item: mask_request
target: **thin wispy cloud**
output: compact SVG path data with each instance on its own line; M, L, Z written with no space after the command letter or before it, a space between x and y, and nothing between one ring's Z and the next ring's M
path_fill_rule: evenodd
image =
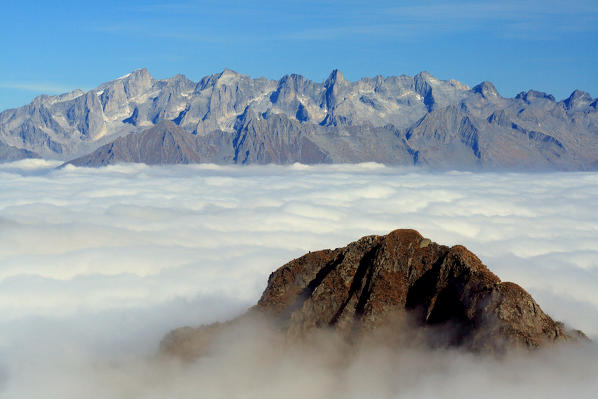
M375 25L349 26L327 27L310 29L288 33L284 33L271 39L278 40L284 39L314 41L313 40L335 41L342 38L355 37L368 37L370 38L379 36L386 37L401 37L405 38L413 36L415 33L416 24L412 25L411 29L406 29L405 25L401 29L397 29L397 26L393 24L379 24Z
M535 20L549 16L554 17L572 16L579 17L598 14L598 7L594 1L567 2L550 0L544 1L472 1L467 1L441 1L419 2L405 2L399 3L392 7L385 9L385 12L392 12L396 14L420 20L438 19L459 20L494 19Z
M391 7L386 2L364 5L354 5L350 8L344 7L342 2L331 2L321 3L322 12L304 16L306 28L297 30L295 19L299 17L274 4L263 6L231 2L227 8L233 17L243 20L243 26L252 25L243 18L249 13L265 20L284 22L272 32L262 35L246 32L252 40L336 40L344 38L376 37L380 38L407 39L422 38L432 34L480 31L487 32L500 37L517 37L523 39L547 39L561 33L595 31L598 24L598 8L595 2L582 1L571 4L553 0L542 2L533 0L500 2L490 1L433 1L424 3L411 1L393 3ZM196 21L203 21L209 25L209 15L204 15L206 6L193 1L173 4L150 4L130 8L140 15L124 24L97 28L98 30L119 33L147 34L151 36L185 40L203 40L208 41L228 40L226 31L218 32L210 37L195 23L184 27L186 19L191 17ZM183 27L167 23L172 17L183 18ZM330 12L334 12L334 18L323 18ZM241 40L246 36L236 36Z
M254 2L250 1L243 2L232 0L221 0L217 1L211 0L205 1L192 1L170 2L150 2L140 5L135 5L123 4L123 9L148 15L155 15L160 16L171 15L175 15L179 16L191 13L195 15L204 14L207 16L206 10L216 5L225 7L228 12L235 13L241 10L250 10L256 7L265 6L263 1Z
M156 27L154 21L147 21L143 22L139 21L134 24L128 22L124 22L119 24L97 24L88 28L98 32L121 35L132 35L146 37L170 39L209 43L218 43L223 41L223 38L215 35L209 35L197 30L191 29L187 29L179 27L166 29L161 27Z
M35 92L41 92L49 94L57 94L69 92L74 90L78 88L73 86L57 84L53 83L41 82L14 82L0 81L0 88L11 89L15 89L28 91Z
M503 36L511 35L526 38L547 38L542 35L548 35L570 31L597 31L598 13L598 7L596 2L590 2L536 1L531 1L503 1L499 2L491 1L431 2L403 5L399 5L384 10L385 15L399 18L403 21L420 23L424 29L444 31L448 32L479 29L484 30L493 30L497 34ZM489 21L499 26L487 26Z

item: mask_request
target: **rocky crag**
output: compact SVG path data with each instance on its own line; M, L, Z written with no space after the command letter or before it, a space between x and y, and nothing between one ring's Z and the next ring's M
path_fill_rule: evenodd
M313 82L300 75L286 75L277 81L264 78L254 79L230 70L205 77L198 82L191 81L181 74L161 81L154 78L143 68L87 92L78 90L58 96L39 96L29 105L0 112L0 143L79 165L96 166L119 162L145 162L130 150L135 145L153 161L158 147L162 145L160 163L182 163L201 162L246 164L253 163L347 163L373 161L394 165L418 165L441 169L549 169L582 170L598 168L598 100L577 89L566 99L558 101L551 95L533 90L522 92L514 98L503 98L491 83L483 82L472 88L454 80L440 80L425 72L412 76L378 76L353 82L346 80L337 69L322 83ZM153 127L167 121L180 128L180 141L173 147L167 137L162 142ZM144 138L116 139L129 135L136 135L145 130ZM114 152L107 154L105 145L110 146ZM84 160L74 159L89 154Z
M161 345L161 352L192 360L204 353L218 334L238 327L251 318L263 318L289 342L301 341L320 331L328 331L352 344L369 337L376 337L389 345L422 345L428 348L460 347L473 352L498 353L519 349L531 350L556 343L587 339L581 331L565 329L563 324L550 318L524 289L514 283L501 281L471 252L459 244L450 248L430 241L413 230L396 230L385 236L367 236L342 248L311 252L284 265L270 275L267 286L259 302L244 315L230 322L194 328L188 327L174 330L165 337Z

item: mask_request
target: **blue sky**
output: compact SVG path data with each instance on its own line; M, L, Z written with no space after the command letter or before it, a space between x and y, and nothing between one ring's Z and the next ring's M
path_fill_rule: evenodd
M442 79L454 78L472 86L484 80L492 81L503 96L513 96L520 91L532 88L552 93L559 99L567 97L576 87L598 97L598 0L442 1L268 1L183 1L169 2L147 1L2 1L0 20L0 48L3 55L0 64L0 109L24 105L41 93L56 94L77 88L88 89L145 66L155 78L165 78L181 72L194 81L228 67L256 78L262 75L275 80L288 73L300 73L316 81L323 81L333 68L340 68L347 79L356 80L363 76L413 74L425 70Z

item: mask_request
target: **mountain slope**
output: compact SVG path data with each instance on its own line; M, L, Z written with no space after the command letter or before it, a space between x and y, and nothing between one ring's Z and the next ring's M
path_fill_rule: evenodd
M8 162L15 161L23 159L36 158L40 156L30 151L21 149L11 146L5 144L0 141L0 162Z
M218 162L222 163L232 160L233 153L220 150L230 146L230 135L224 135L216 133L204 136L193 135L184 131L172 122L164 119L153 127L142 132L121 137L112 142L101 147L92 153L73 160L67 163L79 166L103 166L115 163L127 162L144 163L152 165L159 164L184 164L204 162Z

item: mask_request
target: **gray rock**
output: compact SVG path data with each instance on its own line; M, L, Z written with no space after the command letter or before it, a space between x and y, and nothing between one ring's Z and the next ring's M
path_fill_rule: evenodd
M595 168L598 163L598 101L585 92L576 91L568 98L558 103L552 95L532 90L521 93L514 98L503 98L491 82L483 82L472 88L453 80L441 80L424 71L416 75L364 78L355 82L347 81L339 70L334 70L323 83L313 82L299 75L286 75L277 81L251 77L229 70L205 77L196 84L182 75L157 81L143 68L88 92L76 91L58 96L40 96L27 106L0 112L0 141L14 147L35 152L45 157L67 160L80 157L110 144L115 148L124 145L118 138L138 134L165 121L172 121L199 145L201 136L213 144L221 142L223 147L184 158L189 162L278 163L304 162L308 163L377 161L395 165L419 165L442 169L549 169L582 170ZM101 165L111 161L99 159L96 152L88 165ZM124 154L109 159L121 162L135 158ZM164 162L175 161L176 157L164 156ZM151 145L143 140L139 145Z
M484 99L487 99L499 96L498 92L494 85L491 82L485 81L472 88L472 92L480 94Z

